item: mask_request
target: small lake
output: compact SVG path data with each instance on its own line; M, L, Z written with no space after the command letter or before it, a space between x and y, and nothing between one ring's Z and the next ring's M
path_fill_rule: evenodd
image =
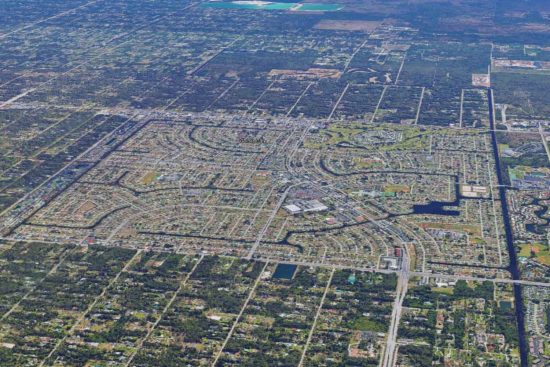
M431 202L424 205L413 205L413 214L431 214L435 215L454 216L459 216L460 212L457 210L450 210L445 208L448 206L455 206L454 203L438 202Z
M297 265L279 263L276 268L274 273L273 276L274 279L292 279L297 268Z

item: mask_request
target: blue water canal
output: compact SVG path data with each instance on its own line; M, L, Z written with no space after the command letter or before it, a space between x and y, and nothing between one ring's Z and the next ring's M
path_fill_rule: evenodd
M516 252L513 241L513 236L510 221L508 207L506 199L506 189L502 175L495 128L494 118L492 89L488 88L488 94L489 114L492 145L494 156L499 187L499 196L501 204L505 229L506 240L510 259L509 270L514 280L520 280L520 275L517 260ZM523 307L523 301L521 285L516 283L514 287L515 308L519 337L519 345L521 361L521 367L528 367L528 353L525 332L525 321Z

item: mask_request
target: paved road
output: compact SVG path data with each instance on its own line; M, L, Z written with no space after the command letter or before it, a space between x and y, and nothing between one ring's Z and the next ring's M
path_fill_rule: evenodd
M404 248L402 259L401 269L398 273L398 280L396 292L396 297L394 303L391 317L391 321L387 337L386 348L385 347L382 363L382 367L392 367L395 365L396 351L398 332L402 310L402 306L407 292L410 275L410 260L406 251Z

